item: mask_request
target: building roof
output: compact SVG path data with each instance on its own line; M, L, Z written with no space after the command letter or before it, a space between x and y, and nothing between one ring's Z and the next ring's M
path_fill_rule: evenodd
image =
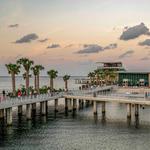
M95 62L98 63L111 63L109 64L113 63L111 64L117 64L115 63L120 64L121 63L122 65L122 62Z
M121 73L124 74L132 74L130 73L135 74L150 74L150 70L149 72L144 71L146 72L142 72L138 71L140 72L136 71L125 71L123 72L119 72L121 75Z

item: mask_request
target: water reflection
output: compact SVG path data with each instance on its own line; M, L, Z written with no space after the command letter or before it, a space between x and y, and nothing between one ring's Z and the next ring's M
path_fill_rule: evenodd
M131 117L127 117L127 126L130 127L131 125L131 120L132 122Z
M6 130L7 135L12 135L14 131L12 126L8 126Z
M4 126L4 122L5 122L4 118L1 118L0 121L0 128L3 128Z
M134 149L131 143L135 143L141 148L139 143L143 140L150 144L148 140L150 137L150 127L145 127L143 126L139 128L139 117L132 119L133 125L131 122L131 118L125 118L125 121L119 122L110 119L117 116L113 116L113 112L120 116L116 110L115 111L111 109L107 109L107 114L101 114L101 107L98 108L98 115L93 115L92 107L88 107L83 110L77 111L66 112L63 107L59 112L54 112L54 108L48 109L49 113L45 116L40 115L40 110L37 109L37 112L32 116L32 120L26 120L26 116L24 114L22 117L14 116L13 121L13 127L5 127L4 121L0 122L0 146L7 150L11 147L13 149L18 150L20 149L19 144L22 149L45 149L45 145L47 149L59 150L72 149L94 149L92 148L99 149ZM125 113L121 113L121 115L125 117L126 111ZM143 149L148 148L144 145ZM123 109L123 106L120 106L121 110ZM111 113L108 112L111 111Z
M32 121L31 120L27 120L27 128L30 129L31 129L32 125Z
M41 122L45 124L46 122L47 124L47 117L45 116L41 116Z
M103 126L104 125L106 124L106 115L104 111L102 114L101 122Z
M139 116L135 116L135 128L139 128Z
M33 118L36 114L36 109L32 109L32 116Z
M77 114L77 112L78 111L74 110L72 112L72 117L75 118L76 118Z
M94 123L97 124L98 122L98 115L96 113L94 116Z
M68 114L68 110L65 110L65 116L68 116L69 112Z

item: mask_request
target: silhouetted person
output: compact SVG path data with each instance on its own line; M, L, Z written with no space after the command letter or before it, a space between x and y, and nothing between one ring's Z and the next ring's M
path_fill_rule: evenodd
M17 95L19 99L20 99L22 95L21 90L18 90L18 91Z
M2 91L3 99L4 101L6 97L6 93L5 90Z

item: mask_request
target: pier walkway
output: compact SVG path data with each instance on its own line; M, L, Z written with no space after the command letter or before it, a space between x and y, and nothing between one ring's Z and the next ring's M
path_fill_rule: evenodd
M84 95L91 94L95 92L110 90L112 89L112 86L108 86L106 87L100 87L92 89L84 90L71 90L67 92L58 92L46 94L43 94L35 96L34 95L32 96L25 96L18 98L19 97L15 98L7 98L4 100L0 102L0 109L4 109L12 107L17 107L17 106L29 104L41 102L53 100L63 98L63 96L67 94L68 95Z
M127 105L127 117L131 119L131 105L135 105L135 116L139 116L139 106L142 105L150 105L150 99L146 98L145 99L145 95L135 95L115 94L111 93L111 92L115 87L111 86L106 86L104 87L99 87L91 89L85 90L73 90L66 92L61 92L46 94L41 95L16 98L10 98L0 102L0 118L4 118L6 115L6 121L7 125L12 125L12 108L14 107L18 107L18 115L22 115L23 108L22 110L23 105L26 105L26 115L27 119L31 119L32 118L31 114L33 110L36 110L36 103L40 103L41 113L42 115L46 115L47 111L47 107L48 101L50 101L54 100L55 113L56 112L58 111L58 100L61 99L65 99L65 111L67 112L70 108L74 111L76 111L79 105L79 108L83 108L85 103L86 104L92 104L93 106L93 114L97 116L97 104L98 102L102 104L102 113L104 117L106 110L106 104L107 102L120 103ZM78 105L77 104L77 99L78 101ZM105 92L107 91L111 91L109 92Z

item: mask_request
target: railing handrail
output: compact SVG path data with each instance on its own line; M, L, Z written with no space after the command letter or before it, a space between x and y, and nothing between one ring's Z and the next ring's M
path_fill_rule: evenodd
M65 95L71 95L78 96L76 95L82 96L86 95L87 96L93 94L95 92L102 91L114 88L111 86L106 86L104 87L98 87L90 89L82 90L71 90L64 92L65 91L61 92L52 92L44 94L39 94L35 95L35 94L27 96L16 97L14 98L6 97L6 99L2 101L0 101L0 105L1 107L6 105L17 105L27 103L37 102L44 101L52 99L55 99L63 97ZM105 96L107 95L102 95Z

